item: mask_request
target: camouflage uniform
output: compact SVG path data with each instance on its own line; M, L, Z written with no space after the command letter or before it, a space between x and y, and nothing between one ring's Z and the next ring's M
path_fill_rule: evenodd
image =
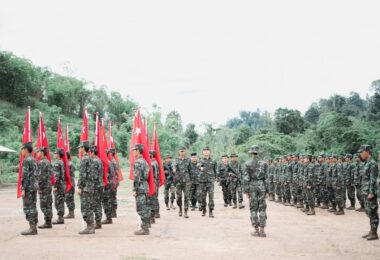
M136 195L136 210L141 219L142 223L142 228L145 230L149 230L150 218L150 213L147 204L148 187L149 165L141 155L135 160L134 167L134 175L133 190Z
M231 205L231 197L230 186L228 175L229 173L228 164L223 164L223 163L218 165L217 176L218 182L219 182L222 189L223 194L224 206L227 207L227 205Z
M360 207L359 211L363 211L364 208L365 210L365 205L364 201L365 201L362 195L361 186L362 181L361 170L361 164L363 164L359 161L358 161L353 164L354 166L353 170L352 171L353 178L353 182L355 186L356 192L356 197L359 202L360 206Z
M303 183L304 171L305 167L304 163L300 161L298 165L298 169L297 176L296 181L297 179L297 189L296 193L297 201L297 208L303 208L304 204L303 189Z
M242 168L240 163L238 162L230 162L229 166L230 168L230 183L232 199L232 200L235 206L238 198L239 206L241 209L242 207L243 198L242 191Z
M355 173L355 166L350 162L349 161L346 165L345 185L347 191L347 195L348 199L350 202L351 208L348 209L354 209L355 207L356 200L355 199L355 187L353 177Z
M106 222L108 223L103 222L101 223L105 224L109 224L112 220L112 199L111 201L112 195L112 189L114 189L114 184L115 186L114 179L115 171L114 166L111 161L108 161L108 177L107 175L108 184L105 186L102 200L102 204L106 218Z
M328 192L326 184L326 179L328 172L328 164L325 162L324 162L320 165L319 172L317 175L317 182L319 186L320 192L320 202L322 202L322 207L320 208L327 209L328 207Z
M104 189L103 176L103 164L101 160L100 160L98 156L94 156L92 159L92 168L91 170L93 174L94 178L94 190L95 188L94 197L94 209L95 221L98 226L101 224L102 216L102 205Z
M58 189L55 191L54 196L55 207L57 211L57 216L58 214L59 218L63 217L65 209L64 205L65 195L66 186L65 171L65 167L63 161L59 158L55 163L53 170L55 178L55 183L54 188Z
M171 163L166 163L165 161L164 166L165 178L164 193L165 203L168 209L169 209L169 192L170 194L170 202L172 206L175 199L175 188L173 171Z
M156 160L156 159L153 158L151 162L153 170L155 186L156 187L156 191L149 199L148 197L148 201L150 201L151 214L151 218L155 218L155 216L159 214L159 212L160 208L158 199L159 193L159 174L160 168L159 170L159 165Z
M111 197L112 215L114 217L116 217L116 212L118 207L117 198L117 189L119 185L119 178L118 174L119 170L119 165L115 159L116 158L112 158L112 162L114 170L114 186L111 190Z
M176 170L175 174L174 175L174 179L176 186L177 200L177 204L179 207L179 212L181 216L182 214L182 207L184 203L184 207L185 213L188 209L189 205L189 193L191 185L189 171L190 173L190 160L187 158L178 158L173 166ZM184 196L184 201L182 201L182 196Z
M328 193L328 205L329 205L331 210L335 211L336 209L336 203L334 190L332 184L332 183L333 164L329 163L327 167L326 184L327 189Z
M193 210L197 205L198 202L198 206L201 207L200 192L200 187L199 189L200 183L200 175L198 167L196 161L195 163L191 162L190 165L190 175L191 183L190 194L191 206Z
M92 161L90 157L85 153L82 158L80 163L79 172L79 177L77 186L82 192L80 197L81 203L81 211L84 221L89 225L93 225L94 221L94 202L95 184L95 180L96 176L92 170Z
M283 183L283 190L285 206L289 206L291 201L291 192L292 174L292 168L291 163L287 162L286 162L283 167L283 176L284 174Z
M74 211L75 209L75 196L74 198L75 192L75 167L72 161L71 160L67 163L69 163L70 175L72 186L71 190L66 193L65 196L65 200L67 207L69 210L70 211Z
M314 172L315 176L314 180L315 188L314 186L315 202L317 207L319 207L321 205L322 201L322 176L323 172L322 165L318 162L316 162L314 163L315 167Z
M209 157L210 158L203 158L199 160L198 165L198 166L200 170L200 190L203 214L204 216L206 212L207 204L206 199L208 194L209 201L208 205L210 213L210 216L212 216L212 210L213 212L215 206L214 201L214 190L215 180L217 172L217 164L214 160ZM202 170L201 168L203 168L203 172Z
M295 206L297 205L298 201L298 191L299 189L298 184L299 164L297 160L294 160L292 164L292 182L291 186L292 200L292 205Z
M275 188L275 192L277 196L277 198L276 202L280 202L282 200L281 193L280 175L280 161L278 161L275 166L274 179Z
M38 162L38 182L40 202L40 206L41 210L44 214L45 222L51 226L51 222L53 214L52 203L53 203L52 192L52 167L50 162L45 157Z
M309 212L307 207L305 212L309 215L315 215L314 207L315 205L315 166L312 162L309 163L305 165L304 178L304 187L306 196L306 205L310 208Z
M23 160L22 167L22 172L21 189L25 194L23 198L23 210L25 214L26 218L30 225L36 225L38 221L38 213L36 204L37 202L38 180L38 168L36 160L30 155Z
M336 203L336 206L338 206L339 212L343 212L344 206L344 188L345 186L343 172L343 165L341 164L333 164L332 167L332 187L334 191L334 195ZM333 203L333 208L334 210L335 206Z
M274 177L275 171L275 167L273 163L270 163L268 169L268 176L267 183L269 195L269 200L274 200L275 194Z

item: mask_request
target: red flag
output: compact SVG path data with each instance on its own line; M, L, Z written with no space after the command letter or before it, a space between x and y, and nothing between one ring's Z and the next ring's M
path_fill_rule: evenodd
M96 122L95 141L95 146L97 146L98 150L98 156L101 161L102 161L103 165L103 181L104 185L108 185L108 169L109 165L108 164L108 160L106 152L107 146L105 141L104 140L104 135L102 127L101 128L98 112L96 112Z
M51 156L49 148L48 142L43 119L42 114L40 111L39 120L39 126L37 138L37 148L44 147L45 147L47 148L47 152L46 157L49 162L51 162ZM53 173L52 175L52 183L54 186L55 182L55 177ZM37 157L36 159L38 160Z
M66 125L66 129L65 142L66 151L70 152L71 148L70 147L69 132L69 127L70 126Z
M70 191L72 187L72 185L70 175L70 171L67 157L66 152L65 144L63 136L62 131L60 120L61 119L58 119L57 142L57 148L62 149L63 149L64 153L62 160L64 164L65 170L66 189L66 192Z
M28 107L26 114L23 132L22 143L23 144L28 142L32 142L32 133L30 116L31 110L29 106ZM24 157L20 152L20 158L18 175L17 190L17 198L20 198L22 195L21 185L22 177L22 166L24 158Z
M143 130L146 140L146 141L148 152L151 150L150 137L149 139L148 128L147 118L144 118L144 122L143 129L145 130Z
M156 125L154 125L154 129L152 137L153 138L152 143L153 150L157 151L156 152L156 160L159 166L159 174L160 186L162 186L164 184L165 180L165 174L162 160L160 150L158 136L156 129Z
M110 120L109 125L108 136L109 148L116 148L113 137L112 130L112 123ZM123 181L123 177L117 152L115 152L114 158L116 161L118 165L118 178L119 182Z
M144 131L142 122L140 112L138 109L135 114L133 127L131 139L130 147L133 148L135 144L143 144L144 147L142 155L144 159L145 159L149 166L149 175L148 180L149 190L148 195L150 196L154 194L156 192L153 172L152 169L151 162L149 154L149 149L148 151L147 147L146 132L145 134ZM130 175L129 177L132 181L134 178L134 171L133 167L135 160L135 159L132 153L131 152L129 158L131 167L130 170Z
M82 131L80 137L80 142L87 141L89 140L88 135L88 118L87 107L85 107L85 109L83 117ZM82 155L79 155L80 158L82 158Z

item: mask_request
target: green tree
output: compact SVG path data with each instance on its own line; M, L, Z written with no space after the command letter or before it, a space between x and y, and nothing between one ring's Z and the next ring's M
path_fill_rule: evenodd
M297 133L303 132L305 127L305 123L299 111L285 108L280 108L275 111L275 117L274 122L277 130L282 133L286 134Z

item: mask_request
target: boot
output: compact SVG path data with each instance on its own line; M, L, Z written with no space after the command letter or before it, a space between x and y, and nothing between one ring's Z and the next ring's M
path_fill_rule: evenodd
M255 237L259 237L260 235L259 228L257 227L255 227L255 231L250 234Z
M322 203L322 206L319 208L324 209L328 209L327 205L325 204L327 203Z
M191 209L191 211L195 211L195 206L192 206Z
M38 226L39 229L51 229L52 227L52 223L51 219L45 219L45 223L42 225Z
M181 217L183 213L182 209L183 208L179 207L179 216Z
M289 202L285 202L284 206L285 205L286 206L290 206L290 203Z
M176 209L173 203L174 202L171 202L170 207L171 209L175 210Z
M307 213L309 210L309 206L305 206L307 207L301 209L302 212Z
M150 233L148 226L149 225L144 224L142 225L140 230L134 232L135 235L149 235Z
M117 208L115 208L117 207L113 208L112 213L112 218L117 218Z
M262 237L266 237L266 233L264 231L264 227L260 227L259 236Z
M355 206L351 205L351 206L345 209L349 210L355 210Z
M166 210L170 211L168 210L170 210L168 203L166 203Z
M188 210L185 209L184 214L184 218L189 218L188 214L187 213Z
M365 209L362 205L360 208L356 209L357 212L365 212Z
M157 223L155 222L155 218L153 217L150 218L150 223L153 224Z
M54 223L51 224L64 224L64 220L63 216L58 216L58 219L52 222Z
M336 206L334 206L332 207L327 211L334 213L336 212Z
M315 214L315 209L313 208L311 208L310 211L307 212L306 215L315 215L316 213Z
M239 209L242 209L246 207L241 203L239 203Z
M367 234L363 235L362 238L366 239L371 233L371 229Z
M104 220L100 223L103 224L112 224L113 222L112 218L108 218Z
M29 222L29 229L25 230L26 231L21 232L21 235L37 235L38 233L36 226L36 224L30 224Z
M336 215L344 215L344 211L343 208L339 208L339 210L333 213Z
M210 209L209 216L210 218L214 218L214 215L212 211L214 211Z
M229 206L228 205L225 201L224 206L225 207Z
M156 219L160 218L160 213L156 213L155 216L155 218L158 218Z
M235 202L233 205L233 209L237 209L237 204Z
M95 229L101 229L102 227L102 226L101 222L97 222L95 225Z
M320 202L316 202L315 205L315 207L320 207L321 206Z
M232 202L230 200L229 205L231 208L232 206Z
M302 203L298 203L296 207L297 208L303 208L303 204Z
M94 224L87 224L87 227L83 230L78 233L81 235L94 234L95 232L95 228Z
M73 210L69 210L69 212L65 217L64 215L64 219L74 219L75 218L74 211Z
M207 209L203 209L202 214L202 216L205 216L207 211L205 210Z
M377 229L373 228L371 228L371 230L367 237L365 238L369 241L374 240L378 240L378 238Z

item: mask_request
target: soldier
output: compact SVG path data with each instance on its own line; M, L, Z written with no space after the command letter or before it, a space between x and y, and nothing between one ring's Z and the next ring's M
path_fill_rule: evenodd
M111 148L110 150L112 162L115 173L114 178L115 185L114 186L112 190L111 188L111 196L112 214L112 218L117 218L117 210L118 206L117 199L117 190L119 186L119 174L118 176L119 169L119 165L115 158L116 153L116 149L115 148Z
M198 166L197 167L198 162L197 153L192 153L191 155L190 174L191 183L190 194L191 206L191 210L194 211L197 207L201 208L200 196L199 191L199 182L200 176Z
M143 150L144 148L142 144L135 144L132 150L133 155L135 159L134 166L134 171L133 194L136 199L136 210L141 219L142 224L140 229L134 232L135 235L149 235L150 214L147 203L148 189L149 165L142 156Z
M297 176L298 181L297 182L297 192L296 190L297 198L297 205L296 207L301 209L301 211L304 207L303 187L304 169L304 156L301 155L299 158L299 162Z
M325 154L322 153L318 158L320 167L319 166L319 171L317 174L317 186L319 190L319 197L321 204L322 202L321 209L328 209L328 191L326 185L326 178L328 171L328 165L325 160Z
M313 160L313 163L315 167L314 172L314 181L315 187L314 185L315 203L315 207L321 207L322 201L322 183L323 170L321 162L320 163L321 159L319 155L318 160L315 156L315 160Z
M361 193L361 186L362 181L361 170L361 164L362 164L360 155L358 152L355 156L354 169L354 173L353 175L355 188L356 190L356 195L358 202L359 200L360 208L356 209L356 211L361 212L365 212L365 205L364 201L365 201Z
M53 214L52 207L53 200L52 195L52 167L50 161L45 157L48 151L46 147L40 147L37 151L37 158L39 159L38 166L38 182L40 202L40 206L41 210L44 214L45 223L37 228L44 229L48 229L52 228L52 218Z
M291 154L289 154L286 158L283 167L283 176L284 174L283 181L283 187L284 201L284 205L286 206L290 206L291 204L291 186L290 188L292 181L292 175Z
M200 188L201 192L202 210L202 216L206 215L207 209L206 211L207 204L206 200L208 194L209 204L208 202L209 210L209 217L214 218L213 210L215 205L214 202L214 190L215 180L217 172L217 164L210 156L210 151L209 147L205 147L202 151L203 158L199 161L198 165L200 172Z
M114 166L111 161L111 153L109 149L105 152L107 153L108 161L108 174L107 178L108 182L106 186L105 184L102 202L103 207L105 215L106 215L106 219L101 222L103 224L111 224L113 223L112 218L112 191L115 187L114 176L115 178L115 171Z
M298 203L298 183L299 179L298 175L299 171L299 166L298 162L299 158L299 154L297 153L296 152L293 156L292 161L293 161L292 166L292 181L291 185L292 201L291 206L292 206L296 207Z
M23 210L25 214L26 219L29 223L29 228L21 233L21 235L37 235L38 232L36 227L38 220L38 213L36 204L37 202L38 180L37 173L38 169L36 161L31 154L33 151L33 147L31 141L23 144L21 149L21 153L24 158L22 165L22 170L21 189L23 201Z
M184 217L189 218L188 213L187 215L189 204L189 193L191 185L190 178L190 160L186 156L186 148L182 147L179 152L179 156L174 165L173 166L174 180L176 184L177 202L179 209L179 216L183 216L183 205L184 207ZM182 201L182 197L184 198Z
M51 224L64 224L64 217L63 219L65 209L64 204L66 188L66 184L65 173L66 172L64 164L62 159L64 155L64 150L60 148L57 148L54 155L56 160L53 169L54 174L55 178L55 182L53 190L55 207L57 211L58 219Z
M232 206L231 195L230 191L228 174L229 169L228 164L228 159L229 159L228 155L224 154L221 158L222 158L222 163L218 165L217 176L217 181L222 188L224 204L224 207L227 207L228 205Z
M327 172L326 179L326 185L328 193L328 206L331 207L327 210L330 212L336 212L336 203L334 190L332 184L332 175L333 171L332 168L336 166L335 165L337 160L337 155L333 155L335 156L329 156Z
M97 146L93 146L90 148L90 152L89 154L92 161L92 165L91 163L92 168L91 170L93 174L94 178L94 190L95 190L93 199L94 205L95 225L95 229L101 229L102 227L102 205L104 189L103 176L103 164L101 160L99 159L98 154L98 150Z
M362 187L361 188L363 199L365 202L366 214L368 215L370 222L370 226L371 228L368 234L364 235L363 238L370 240L378 240L377 228L378 229L379 222L377 194L378 190L377 184L378 172L378 166L372 157L372 149L370 145L362 145L359 150L360 156L363 163L361 165Z
M343 164L342 166L343 157L341 156L333 156L332 177L332 186L334 190L334 195L336 202L336 206L338 207L338 211L334 211L335 208L333 204L333 210L334 214L339 215L344 215L344 207L345 199L344 201L345 185L343 171ZM336 161L336 157L337 159L337 164Z
M243 203L242 184L242 169L241 165L238 161L238 156L236 153L232 153L230 157L231 159L229 167L230 184L231 190L232 199L234 204L233 208L236 209L237 207L237 197L238 199L239 205L239 209L243 209L245 206L241 203ZM274 183L273 186L274 188Z
M352 155L350 154L346 154L345 158L346 166L346 170L345 183L347 192L347 196L350 202L350 207L347 207L348 210L355 210L355 204L356 202L355 197L355 193L354 176L355 166L351 163Z
M150 197L151 205L151 223L155 223L155 218L160 218L160 216L159 212L160 208L158 199L159 193L159 183L160 185L159 174L160 168L158 163L156 160L156 151L151 149L150 154L151 162L153 170L155 186L156 186L156 192Z
M307 155L304 160L305 164L304 178L304 182L306 193L306 202L307 200L306 207L307 207L305 213L307 215L315 215L315 209L314 211L315 201L315 165L312 161L312 155Z
M275 167L274 180L275 188L275 192L277 196L277 199L275 199L276 204L277 203L281 202L282 198L281 199L281 194L280 177L280 172L281 158L277 158L276 160Z
M175 191L174 176L173 171L171 159L172 161L171 155L167 155L165 159L164 167L165 177L165 185L164 195L165 203L167 210L171 209L175 210L174 202L175 198ZM170 208L169 205L169 200L170 199ZM170 194L170 198L169 198L169 194Z
M94 204L95 182L96 177L92 169L92 161L88 154L89 149L89 145L88 141L84 141L79 144L78 149L78 153L81 157L82 155L79 170L79 177L77 185L78 189L78 195L80 196L81 204L81 211L83 218L87 225L85 229L78 233L82 235L87 234L95 234L94 217Z
M269 201L274 201L274 181L274 177L275 167L272 159L269 159L268 162L268 177L267 182L269 197Z
M63 218L66 219L71 219L75 218L74 209L75 211L75 196L74 198L75 192L75 167L71 159L71 155L70 152L66 152L67 157L70 171L70 179L72 184L72 188L65 194L65 202L69 211L69 213Z
M255 230L251 235L257 237L266 237L264 230L266 223L267 218L266 211L266 202L267 188L265 184L266 182L265 178L267 170L267 164L261 161L260 161L258 153L259 153L259 147L255 145L251 147L250 152L252 159L245 163L243 173L244 192L248 197L250 202L251 222Z

